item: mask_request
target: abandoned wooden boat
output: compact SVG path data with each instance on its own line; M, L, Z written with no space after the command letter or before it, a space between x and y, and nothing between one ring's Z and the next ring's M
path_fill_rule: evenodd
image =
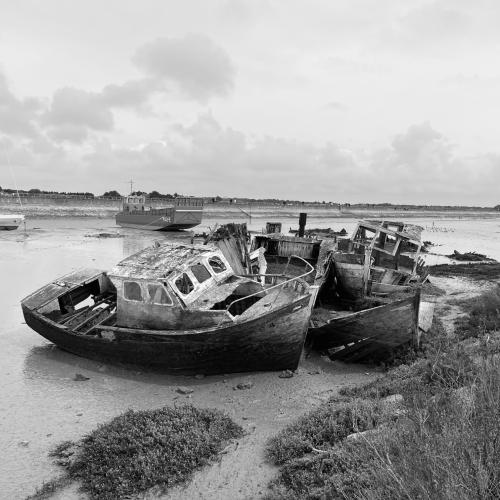
M160 231L175 231L195 227L201 223L203 214L203 198L184 197L172 199L171 203L159 208L153 208L148 202L146 195L130 195L123 198L122 209L115 217L116 224L124 227Z
M22 307L26 323L34 330L64 350L86 357L158 367L170 372L187 373L220 373L265 370L295 369L299 362L317 289L307 283L306 278L313 270L310 265L301 276L269 275L237 276L220 249L214 246L172 245L155 245L125 259L108 273L90 269L74 272L50 283L22 300Z
M354 306L346 306L337 296L329 300L323 296L320 300L311 317L309 332L309 340L312 348L322 351L326 351L330 358L347 362L370 361L380 360L388 357L395 348L405 345L417 346L419 342L419 323L420 289L415 289L400 293L398 297L391 296L386 298L368 299Z
M420 238L422 227L401 222L383 221L359 221L351 239L339 239L337 249L333 254L333 258L340 292L353 300L360 299L367 295L385 295L404 291L412 284L421 283L426 279L428 272L420 253L423 245Z
M420 291L418 285L408 279L404 286L398 285L389 286L380 280L384 278L383 266L386 262L381 259L377 260L378 267L370 267L371 274L354 275L356 279L351 279L349 266L344 265L351 255L358 256L352 249L351 242L334 237L321 239L311 238L302 238L276 234L259 234L254 236L251 249L253 255L259 248L263 250L269 268L274 272L280 272L285 266L294 272L301 273L303 268L290 266L289 257L292 252L297 253L315 267L316 271L313 280L320 288L312 314L308 332L309 346L315 349L327 352L332 359L340 359L351 362L380 359L389 356L394 347L419 343L418 321L420 302ZM338 251L341 245L350 249L351 253ZM366 262L374 263L370 254ZM368 281L365 287L364 275ZM363 265L357 264L363 271Z
M25 215L15 214L11 214L7 215L0 215L0 230L15 230L23 223L25 219Z

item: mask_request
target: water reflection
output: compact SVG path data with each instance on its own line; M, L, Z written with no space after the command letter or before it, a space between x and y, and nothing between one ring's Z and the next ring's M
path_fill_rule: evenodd
M165 386L193 384L199 385L216 381L223 377L218 375L207 377L207 380L200 380L188 375L174 375L160 368L152 368L116 362L101 361L80 357L65 351L52 344L31 347L24 360L23 373L25 383L33 386L48 385L52 386L57 381L73 381L77 372L94 381L98 379L114 384L121 380L125 380Z
M127 257L142 250L151 245L156 241L160 241L183 242L188 243L191 241L193 233L188 231L172 232L164 232L156 231L152 232L144 231L139 231L130 229L125 231L120 232L126 236L122 239L122 254L123 258Z
M24 362L23 373L26 381L32 380L37 382L50 381L57 379L65 379L74 377L75 373L82 372L93 374L102 373L102 364L88 359L79 357L60 349L51 343L45 345L32 347L28 352Z

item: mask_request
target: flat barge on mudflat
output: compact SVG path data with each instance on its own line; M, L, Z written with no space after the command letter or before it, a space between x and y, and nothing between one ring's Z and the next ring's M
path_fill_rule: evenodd
M174 198L167 205L160 208L154 208L148 203L146 195L129 195L123 199L122 210L114 217L118 226L140 229L160 231L174 231L192 228L200 224L202 220L203 212L203 198L186 197Z

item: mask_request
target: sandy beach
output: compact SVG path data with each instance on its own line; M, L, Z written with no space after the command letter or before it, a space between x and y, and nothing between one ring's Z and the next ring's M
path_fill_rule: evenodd
M187 486L174 489L164 498L193 499L260 498L276 470L265 461L263 452L266 440L303 413L333 395L343 386L363 383L380 374L379 368L333 362L314 353L303 359L296 374L290 379L280 378L277 372L221 375L201 378L173 376L126 367L104 365L60 351L30 329L24 324L19 303L21 298L53 279L72 270L87 266L106 269L124 257L138 251L156 240L171 239L190 239L190 233L162 234L121 229L116 227L112 218L66 217L48 219L30 217L26 229L0 234L0 270L5 281L0 291L4 314L0 335L1 366L0 371L0 445L5 452L0 469L0 498L21 499L34 492L37 487L59 473L47 454L63 440L77 440L100 424L130 408L146 409L188 402L198 406L222 409L247 430L247 435L236 443L214 466L200 471ZM456 249L461 252L475 250L500 260L500 219L443 219L437 222L416 218L427 229L422 237L437 244L427 258L430 264L447 261L444 255ZM436 284L447 289L449 295L467 296L478 292L478 287L465 280L438 278ZM350 232L356 221L351 219L325 220L311 216L307 224L312 227L344 227ZM74 486L54 498L84 498ZM259 230L265 225L265 217L253 217L248 221L251 229ZM295 216L282 217L275 215L285 226L297 226ZM254 385L248 390L234 390L235 385L250 380ZM180 395L175 391L181 385L193 389L192 394ZM215 224L219 219L207 217L202 228ZM75 374L83 374L89 380L75 381ZM98 238L99 233L108 233L119 237Z

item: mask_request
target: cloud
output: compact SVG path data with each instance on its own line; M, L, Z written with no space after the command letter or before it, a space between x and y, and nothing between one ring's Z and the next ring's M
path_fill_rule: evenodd
M116 84L111 84L104 87L101 94L101 99L102 103L110 107L139 107L145 103L155 91L159 91L163 89L164 85L156 79L152 78L141 78L143 79L131 80L120 85Z
M467 15L458 8L448 6L445 2L436 1L418 7L411 10L400 19L401 27L406 30L409 34L424 41L429 42L437 41L441 42L446 39L453 39L464 36L471 25L469 16Z
M121 176L133 175L135 180L147 190L158 189L158 179L168 178L169 185L175 186L175 191L193 194L219 194L225 196L276 197L307 199L317 195L329 199L337 199L341 195L337 186L350 183L346 176L352 180L357 174L357 164L352 154L331 144L320 147L304 142L269 136L255 138L249 137L242 132L223 126L209 113L199 115L195 122L187 126L180 124L170 126L163 140L134 149L120 149L105 148L88 155L84 159L89 169L96 169L105 164L111 170L119 169Z
M78 165L78 161L69 161L65 151L41 135L31 138L25 138L0 136L0 164L7 162L12 169L15 181L21 188L41 187L45 189L51 189L63 180L74 179L68 175L68 165L72 165L72 176L74 172L74 165ZM8 187L12 186L13 180L9 174L3 181Z
M454 145L427 122L411 125L406 131L396 134L388 146L370 151L356 151L343 148L333 142L320 145L272 136L253 137L220 123L209 113L203 113L189 125L178 123L170 125L161 139L132 148L113 145L108 138L93 138L82 147L59 145L45 139L27 140L20 144L14 139L0 138L1 147L9 152L20 184L27 188L39 184L46 188L101 192L108 189L124 190L125 179L133 178L138 189L180 192L195 195L244 196L258 198L273 198L377 203L386 202L416 204L458 204L492 206L498 203L497 185L500 181L500 155L483 154L472 157L458 156ZM73 141L78 139L78 125L73 131L67 123L63 130L66 135L75 134ZM71 177L67 175L71 164Z
M57 90L54 94L50 108L44 115L42 120L44 125L48 126L52 137L57 141L62 141L66 140L72 142L79 143L83 141L87 138L89 130L100 131L108 131L112 130L114 121L112 113L103 103L102 95L98 93L85 91L80 89L66 87Z
M425 123L411 126L404 134L400 134L395 137L392 143L393 152L395 156L394 160L398 165L406 167L416 175L422 172L428 172L436 168L442 168L446 166L451 162L452 156L452 147L444 137L440 133L433 129L429 123Z
M325 109L335 111L345 111L349 108L344 104L343 103L336 101L330 101L325 105Z
M35 123L41 106L40 101L34 98L20 99L16 98L9 89L5 76L0 72L0 131L17 136L26 137L35 137L38 133Z
M468 6L466 3L446 0L437 0L413 7L414 4L399 16L394 16L391 23L380 28L380 39L384 47L392 51L400 52L413 57L417 54L421 54L427 57L438 58L449 57L452 53L454 58L461 56L460 51L467 51L482 38L481 31L475 24L477 15L476 10L471 2ZM483 20L479 23L484 25Z
M173 97L172 88L168 85L174 83L179 90L190 98L200 102L206 102L210 97L227 95L233 86L234 70L231 62L226 53L209 39L200 35L190 35L180 39L163 38L143 45L137 50L133 58L134 63L149 76L127 81L121 84L108 84L99 92L92 92L71 87L61 88L55 91L50 105L41 118L41 123L55 142L61 143L65 141L76 144L83 144L90 136L90 132L104 132L114 130L114 116L112 110L119 108L131 108L143 115L153 115L147 104L154 93L162 93ZM10 96L11 105L21 109L29 103L22 104ZM11 128L17 125L12 121ZM27 133L27 124L23 122Z
M410 126L405 132L396 135L388 147L366 152L344 149L333 143L328 143L321 146L271 136L252 138L239 131L223 126L210 114L203 114L189 126L177 124L171 126L164 139L133 150L109 148L104 152L88 155L85 159L88 168L105 165L120 172L123 178L132 175L145 190L157 189L161 179L167 179L177 192L208 195L237 196L360 202L383 202L429 204L496 204L500 159L497 155L480 155L473 158L456 156L453 145L427 122Z
M143 45L136 52L132 60L139 68L155 78L175 83L181 92L194 100L205 102L211 97L228 95L233 88L235 71L232 63L227 53L207 37L200 35L189 35L182 38L161 38Z

